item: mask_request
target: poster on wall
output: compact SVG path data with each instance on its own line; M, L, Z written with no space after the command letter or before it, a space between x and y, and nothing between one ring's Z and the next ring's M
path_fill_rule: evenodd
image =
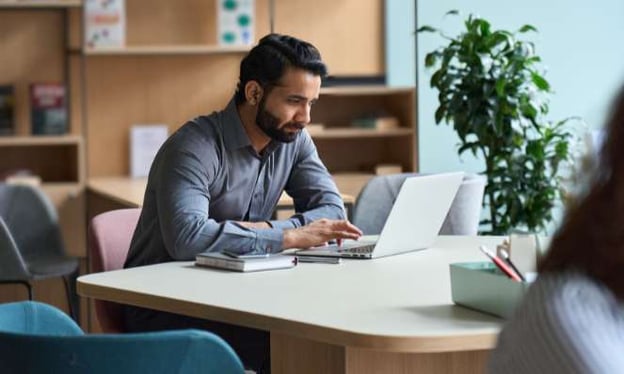
M85 45L89 48L120 48L125 46L126 29L125 14L125 0L85 0L84 5L85 39Z
M255 25L254 18L255 0L217 0L217 30L218 44L224 46L238 46L251 45L254 41L254 31Z

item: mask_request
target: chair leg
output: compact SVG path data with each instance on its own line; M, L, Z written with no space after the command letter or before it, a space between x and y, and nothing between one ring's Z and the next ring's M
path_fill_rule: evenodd
M32 301L33 299L33 292L32 285L28 282L22 282L22 284L24 284L27 289L28 293L29 301Z
M79 324L79 302L75 288L76 280L80 270L76 270L73 274L63 276L66 292L68 304L69 312L71 317L75 322Z
M16 283L24 285L26 288L28 293L28 297L29 301L33 301L33 291L32 286L28 281L20 280L11 280L9 281L0 281L0 284L14 284Z

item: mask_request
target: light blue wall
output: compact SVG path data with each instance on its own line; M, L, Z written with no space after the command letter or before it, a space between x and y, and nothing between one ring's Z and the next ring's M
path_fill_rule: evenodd
M551 101L550 119L556 120L575 115L581 116L592 128L601 126L607 114L609 102L624 80L624 49L620 46L624 38L624 0L528 0L518 1L484 0L419 0L418 5L418 27L427 24L441 28L455 36L460 29L461 18L471 13L483 16L491 22L493 27L514 30L526 23L534 24L540 32L532 37L546 69L546 77L555 91ZM433 34L419 34L418 39L418 102L419 148L420 170L424 172L437 172L453 170L480 171L484 168L481 162L465 154L461 160L456 153L457 138L450 126L442 125L436 126L434 122L434 112L437 107L437 93L429 88L430 71L424 69L423 59L426 53L440 46L444 41ZM414 0L386 0L387 45L387 71L389 84L396 85L414 84L414 68L409 65L409 55L414 56ZM462 17L443 17L446 12L452 9L460 10Z

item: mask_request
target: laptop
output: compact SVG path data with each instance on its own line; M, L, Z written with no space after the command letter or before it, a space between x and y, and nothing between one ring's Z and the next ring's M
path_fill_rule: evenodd
M434 242L455 197L464 176L463 172L410 177L405 180L401 187L377 241L353 240L347 240L343 242L342 246L330 245L299 250L294 253L298 256L318 256L369 259L387 256L429 248Z

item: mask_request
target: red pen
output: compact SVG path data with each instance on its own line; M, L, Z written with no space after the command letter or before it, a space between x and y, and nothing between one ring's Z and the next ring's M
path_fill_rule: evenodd
M512 279L516 281L521 282L522 280L517 273L506 264L503 260L492 254L486 247L482 245L480 249L502 272Z

